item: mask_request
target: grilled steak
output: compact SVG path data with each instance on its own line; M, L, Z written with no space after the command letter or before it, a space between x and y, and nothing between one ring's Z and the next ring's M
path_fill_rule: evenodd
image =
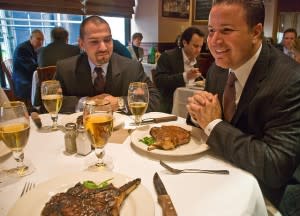
M149 146L148 149L149 151L158 148L166 150L170 150L176 148L177 146L185 144L189 142L191 138L191 134L190 131L188 131L180 127L176 126L163 126L159 127L152 127L150 131L150 135L155 138L155 143Z
M85 187L80 183L78 183L73 187L67 190L67 192L55 194L46 204L42 211L41 215L44 216L119 216L121 206L127 195L131 193L140 183L141 179L138 178L124 185L119 188L117 188L110 184L103 189L89 189Z

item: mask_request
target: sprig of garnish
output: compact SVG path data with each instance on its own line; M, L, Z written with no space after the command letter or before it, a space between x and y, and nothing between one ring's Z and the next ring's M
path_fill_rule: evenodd
M111 179L108 179L98 184L90 180L85 181L83 182L83 186L89 189L102 189L108 186L109 185L109 181L110 181L114 178L109 178Z
M152 136L148 137L147 136L141 139L139 139L139 142L141 142L147 145L148 146L149 146L155 143L155 140Z

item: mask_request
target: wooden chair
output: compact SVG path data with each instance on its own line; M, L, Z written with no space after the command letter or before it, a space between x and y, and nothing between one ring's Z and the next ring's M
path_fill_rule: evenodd
M6 94L10 101L11 100L15 100L17 99L15 94L14 91L14 85L12 77L13 64L13 60L12 59L8 59L2 62L1 61L1 66L4 73L5 77L8 82L9 86L9 88L4 88L4 90Z
M40 109L41 112L45 110L44 109L41 102L41 97L40 92L41 84L43 81L52 80L54 77L55 72L56 74L56 66L47 66L45 67L38 67L36 71L34 72L33 76L32 85L31 102L33 106L37 109Z
M37 70L39 82L41 83L41 82L53 79L54 75L56 72L56 66L48 66L44 67L38 67Z

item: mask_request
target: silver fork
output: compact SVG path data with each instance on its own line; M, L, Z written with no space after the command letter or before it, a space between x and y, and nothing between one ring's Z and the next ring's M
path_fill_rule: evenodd
M229 174L229 171L227 170L215 170L199 169L178 169L171 167L162 161L160 159L160 164L165 168L171 172L175 174L186 173L199 173L216 174Z
M21 193L20 196L21 197L26 193L35 187L35 184L31 182L25 182L25 184Z

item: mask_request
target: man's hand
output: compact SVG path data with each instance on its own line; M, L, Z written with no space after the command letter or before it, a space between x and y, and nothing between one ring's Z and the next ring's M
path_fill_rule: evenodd
M104 93L104 94L97 95L93 97L88 98L91 99L104 99L109 101L112 107L113 112L118 110L119 107L118 102L118 98L113 96L109 94Z
M200 73L199 68L192 68L191 70L186 72L186 76L187 80L193 80L197 78L201 75L201 71Z
M107 95L109 96L105 96L104 99L109 101L112 107L113 112L118 110L119 109L118 98L119 97L113 97L115 96Z
M187 109L190 114L192 118L196 120L200 127L204 129L210 122L216 119L221 119L222 115L222 113L220 103L217 96L205 91L201 91L196 93L195 92L194 96L188 98L188 100Z

